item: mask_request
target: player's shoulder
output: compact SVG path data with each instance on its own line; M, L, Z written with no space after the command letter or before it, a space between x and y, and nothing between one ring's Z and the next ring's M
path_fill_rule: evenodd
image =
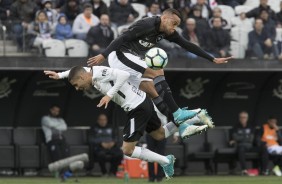
M92 67L93 73L93 77L96 78L104 77L110 74L112 70L111 68L104 66L94 66Z

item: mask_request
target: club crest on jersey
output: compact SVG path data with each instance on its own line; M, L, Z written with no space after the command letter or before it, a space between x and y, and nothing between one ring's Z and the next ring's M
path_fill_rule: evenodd
M139 44L140 44L144 47L150 48L154 46L156 44L148 42L141 40L139 40Z
M162 40L164 36L163 35L159 35L156 39L156 42L158 42Z
M102 76L106 76L107 74L107 69L104 69L102 72Z

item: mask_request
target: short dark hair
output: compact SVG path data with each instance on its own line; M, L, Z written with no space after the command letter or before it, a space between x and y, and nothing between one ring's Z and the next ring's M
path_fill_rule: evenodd
M70 81L75 79L80 75L78 74L83 73L87 71L81 66L74 66L76 67L72 67L69 73L68 79L69 83Z
M89 8L93 9L92 5L89 3L85 3L83 6L83 11L88 8Z
M171 8L169 8L165 10L164 9L163 14L164 14L168 13L177 15L180 19L182 22L182 17L180 12L178 10Z

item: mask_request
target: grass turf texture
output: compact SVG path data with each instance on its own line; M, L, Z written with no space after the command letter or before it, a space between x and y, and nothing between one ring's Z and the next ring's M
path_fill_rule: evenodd
M170 184L277 184L281 184L281 177L271 176L248 177L246 176L190 176L188 177L176 177L168 181L164 181L161 183ZM41 178L37 177L17 178L0 177L0 184L57 184L62 183L58 180L53 178L47 178L43 177ZM80 177L79 180L79 184L123 184L125 183L123 179L107 178L100 178ZM129 179L128 184L148 184L147 179ZM76 183L74 178L69 178L65 183Z

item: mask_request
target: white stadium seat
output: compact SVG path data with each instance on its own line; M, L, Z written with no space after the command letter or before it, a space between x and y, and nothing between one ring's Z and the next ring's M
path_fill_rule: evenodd
M236 15L240 15L242 13L246 13L253 9L252 7L244 5L239 5L235 7L235 13Z
M45 51L45 55L48 57L64 57L66 52L66 50L64 42L60 40L54 39L46 39L48 40L44 40L42 44L43 50Z
M237 17L233 17L231 20L232 27L236 27L243 28L250 31L253 30L253 24L254 20L253 18L249 19L247 18L243 20L242 21L238 15Z
M88 44L85 41L76 39L67 39L69 40L65 40L65 46L68 51L68 55L71 57L86 57L88 56L89 48Z
M276 28L276 39L274 40L278 41L282 41L282 28Z
M243 45L241 45L237 42L231 41L230 49L231 54L234 58L241 59L245 58L245 54L246 50L241 46Z
M231 36L232 40L237 42L241 45L244 46L245 50L247 48L248 42L248 33L251 31L243 28L235 27L231 29Z
M133 3L131 4L135 10L139 13L139 15L135 20L135 21L139 20L144 16L146 15L146 6L142 4L137 3Z
M229 20L233 17L235 17L235 12L233 8L229 6L223 5L220 5L216 7L219 7L221 9L222 13L222 17L227 20Z
M279 12L280 10L280 4L281 0L268 0L268 4L275 12Z
M112 1L113 0L103 0L103 1L107 6L108 7L109 7Z

